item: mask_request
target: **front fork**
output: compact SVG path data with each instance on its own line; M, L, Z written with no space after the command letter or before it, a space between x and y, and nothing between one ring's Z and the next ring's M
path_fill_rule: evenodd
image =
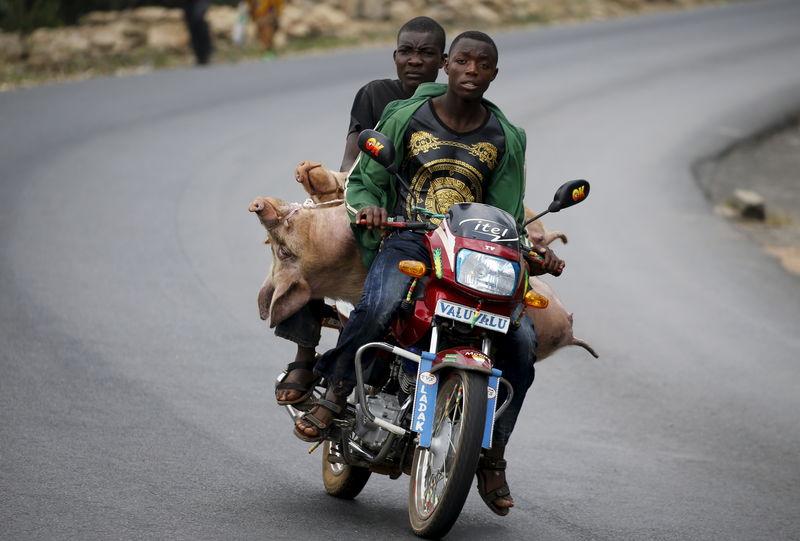
M435 324L431 330L430 351L418 355L402 348L381 342L367 343L358 350L355 357L357 402L357 406L369 421L398 436L406 436L413 432L419 433L419 447L430 448L439 378L436 372L445 359L435 353L438 345L438 328ZM379 348L418 363L418 368L410 431L393 423L375 416L369 409L366 394L361 361L364 351L371 348ZM513 390L509 382L503 378L500 370L491 367L490 360L491 339L486 335L482 342L481 352L486 360L485 366L479 366L474 363L466 362L466 358L452 362L447 362L448 368L479 371L489 376L489 384L487 388L487 408L482 446L487 449L491 448L494 422L505 411L513 397ZM497 399L500 384L505 385L508 391L506 401L497 409Z

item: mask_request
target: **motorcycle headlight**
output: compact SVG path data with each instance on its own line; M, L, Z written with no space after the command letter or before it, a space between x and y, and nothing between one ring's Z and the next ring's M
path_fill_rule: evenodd
M465 287L496 296L511 296L516 289L519 270L519 263L494 256L462 248L457 254L456 275L456 281Z

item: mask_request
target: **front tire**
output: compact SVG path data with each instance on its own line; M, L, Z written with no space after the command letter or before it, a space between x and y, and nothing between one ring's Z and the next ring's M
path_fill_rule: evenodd
M438 538L444 536L451 528L459 516L472 484L481 450L486 415L488 378L484 373L455 370L441 376L437 394L432 441L429 449L417 447L414 457L409 488L409 520L415 534L424 538Z
M322 460L322 474L325 491L332 496L342 499L353 499L359 494L366 484L371 474L367 468L352 466L337 462L330 462L328 457L342 458L335 444L328 440L324 442Z

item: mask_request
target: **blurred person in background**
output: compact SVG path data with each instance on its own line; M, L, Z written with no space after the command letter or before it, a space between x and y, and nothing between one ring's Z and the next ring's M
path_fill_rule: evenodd
M274 47L273 42L275 34L278 29L280 16L283 10L284 0L248 0L250 16L257 28L257 35L263 51L267 52L271 52Z
M205 15L210 5L211 0L184 0L183 6L184 10L184 16L190 35L192 48L198 65L207 65L211 57L212 47L211 38L208 24L205 19Z

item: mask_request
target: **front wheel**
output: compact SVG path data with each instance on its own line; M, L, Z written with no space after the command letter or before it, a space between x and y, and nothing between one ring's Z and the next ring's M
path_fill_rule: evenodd
M348 465L340 462L342 456L338 451L338 445L328 440L324 442L322 461L322 472L324 488L328 494L341 499L353 499L362 491L372 473L366 468Z
M437 394L431 445L429 449L417 447L414 455L409 490L409 517L412 529L416 535L426 538L436 538L444 536L456 521L467 497L476 469L480 453L486 416L488 377L482 373L458 370L442 375Z

